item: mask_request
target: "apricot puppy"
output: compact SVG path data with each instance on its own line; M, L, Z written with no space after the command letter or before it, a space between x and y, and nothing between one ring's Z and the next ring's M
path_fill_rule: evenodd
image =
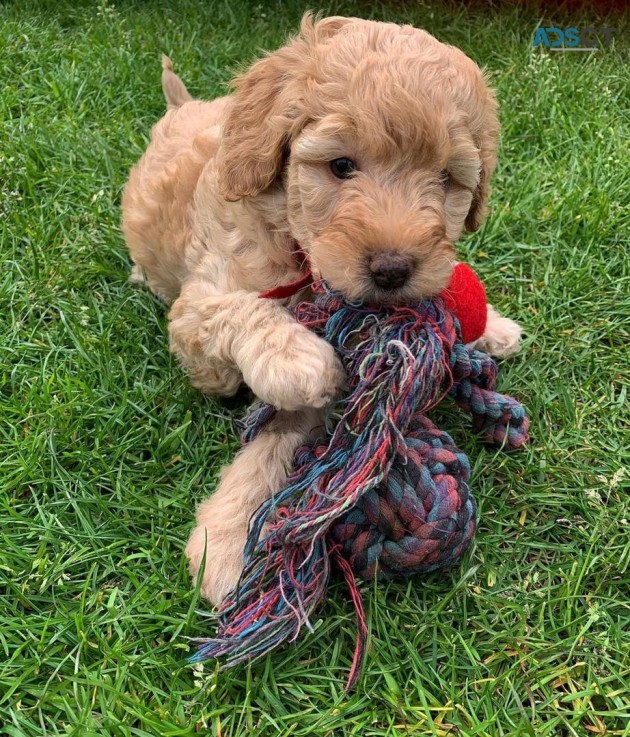
M464 229L473 231L480 226L495 164L498 134L497 105L478 66L460 51L413 27L336 16L318 21L306 14L298 37L259 61L235 81L235 94L208 102L193 100L165 58L162 82L169 110L153 129L150 146L131 174L123 198L123 230L134 264L132 280L143 282L170 306L170 346L198 389L215 395L232 395L244 381L258 397L281 409L274 422L223 471L217 492L198 507L196 527L186 548L193 576L202 571L202 594L217 605L238 580L249 519L261 502L280 487L296 448L321 421L321 409L341 390L344 374L331 347L292 319L283 301L258 298L261 292L299 277L296 247L308 256L313 272L349 298L376 301L415 300L438 293L448 284L455 258L454 245ZM498 356L518 351L520 327L491 310L483 347Z

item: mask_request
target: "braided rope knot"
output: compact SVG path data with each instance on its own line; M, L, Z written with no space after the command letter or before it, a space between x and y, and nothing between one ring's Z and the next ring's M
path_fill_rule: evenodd
M332 560L342 572L350 589L357 617L358 641L347 687L355 684L366 648L367 628L355 575L366 578L404 576L427 572L456 563L469 547L476 527L476 505L468 487L470 462L449 437L425 416L447 393L473 417L473 427L485 440L513 450L527 441L528 420L520 403L495 391L497 366L487 354L466 349L461 340L458 321L439 298L405 306L352 304L320 282L314 286L315 300L297 305L295 318L333 345L347 372L349 391L341 406L331 406L331 415L337 412L336 424L329 422L326 442L297 450L293 468L282 489L260 507L252 520L244 557L244 568L237 588L222 602L217 637L203 640L194 660L225 656L224 668L264 654L286 640L294 640L326 593ZM242 442L250 442L276 414L274 408L259 403L242 422Z
M458 560L470 544L475 528L476 505L467 483L470 476L470 466L466 455L456 448L452 439L447 433L439 430L427 417L416 414L405 438L405 453L396 457L385 482L365 494L353 509L331 527L329 536L341 546L341 550L356 575L366 579L375 577L390 578L425 573L451 565Z

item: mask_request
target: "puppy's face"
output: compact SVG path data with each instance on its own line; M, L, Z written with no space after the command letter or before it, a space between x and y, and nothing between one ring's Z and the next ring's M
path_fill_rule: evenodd
M412 300L439 293L449 282L454 256L453 242L459 237L472 203L473 193L479 184L480 162L478 152L464 125L448 126L457 116L439 100L406 100L402 94L390 111L382 108L377 92L390 86L378 84L381 74L376 73L375 93L367 106L358 103L353 114L332 114L305 128L293 142L286 175L290 223L295 236L309 254L313 270L351 299L376 300ZM406 101L408 110L400 110Z
M424 32L412 28L352 19L332 18L313 24L308 18L303 22L301 38L254 66L243 78L226 126L220 174L227 199L253 196L281 180L287 196L287 213L292 234L309 256L313 272L352 300L406 301L436 294L448 285L454 258L453 245L465 227L478 228L494 163L498 127L494 103L477 66L457 50L443 45ZM229 124L239 106L239 95L260 111L253 126ZM247 172L243 167L243 142L248 135L259 142ZM230 152L241 145L241 157L234 158Z

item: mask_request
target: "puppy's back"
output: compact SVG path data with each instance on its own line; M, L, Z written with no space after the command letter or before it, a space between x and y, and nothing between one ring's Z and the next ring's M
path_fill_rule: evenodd
M220 129L228 97L218 98L210 102L193 100L183 83L174 73L169 58L163 57L163 88L169 109L153 128L149 145L139 162L132 169L122 197L122 227L126 242L135 265L134 280L142 273L150 289L164 301L170 302L179 294L180 288L187 275L186 251L191 235L189 214L199 179L206 164L214 158L219 145Z

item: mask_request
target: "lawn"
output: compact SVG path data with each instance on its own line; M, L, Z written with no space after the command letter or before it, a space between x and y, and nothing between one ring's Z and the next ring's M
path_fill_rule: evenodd
M528 449L510 457L483 447L467 430L466 419L451 411L441 418L470 456L480 519L475 546L460 566L446 573L404 582L363 586L372 642L359 686L350 696L343 689L354 646L353 612L343 585L335 584L310 633L253 665L219 673L215 663L190 667L191 637L211 634L215 625L190 585L183 552L196 503L213 488L219 468L239 446L231 421L243 405L210 400L193 391L168 351L164 308L149 294L126 283L129 262L119 228L120 195L129 167L141 155L152 123L163 113L159 55L168 52L194 95L220 95L233 72L292 31L309 3L181 0L16 2L0 2L0 514L0 735L159 736L206 734L219 736L552 735L630 735L630 587L628 382L630 201L629 18L600 18L592 11L545 17L523 6L424 2L346 2L321 6L321 11L416 23L461 48L487 67L501 103L503 139L490 216L483 230L462 240L461 253L483 276L493 304L527 327L523 352L503 364L501 387L524 401L532 420L532 441ZM531 46L540 20L545 26L615 26L611 47L583 53L556 53Z

